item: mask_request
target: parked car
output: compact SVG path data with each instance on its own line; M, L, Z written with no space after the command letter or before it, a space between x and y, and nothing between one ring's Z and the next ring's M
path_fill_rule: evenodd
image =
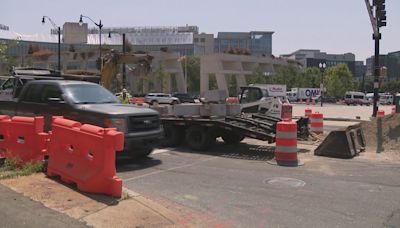
M194 97L191 96L187 93L175 93L174 92L173 97L177 97L179 99L180 103L195 103L195 101Z
M347 92L346 91L345 98L345 103L348 105L370 105L370 103L367 99L365 94L361 92L351 91Z
M171 94L161 93L150 93L145 96L145 102L152 105L155 103L164 104L172 104L172 105L181 103L177 97L173 97Z

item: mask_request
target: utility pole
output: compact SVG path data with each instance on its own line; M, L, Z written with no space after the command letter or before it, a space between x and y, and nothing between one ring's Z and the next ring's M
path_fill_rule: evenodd
M123 62L122 67L122 87L125 88L126 88L126 66L125 62ZM122 36L123 41L122 42L122 51L125 56L126 52L126 40L125 33L123 33Z
M372 0L374 4L370 5L370 0L365 0L365 2L370 19L373 31L373 38L375 42L374 63L374 86L373 90L374 94L373 108L373 112L372 117L376 117L377 112L378 108L377 103L378 102L379 84L380 69L379 62L379 40L381 39L381 35L379 31L380 27L386 26L386 19L385 0ZM375 6L375 16L373 10Z

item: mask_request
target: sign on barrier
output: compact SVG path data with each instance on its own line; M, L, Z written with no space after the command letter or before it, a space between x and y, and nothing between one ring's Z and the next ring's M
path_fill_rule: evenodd
M52 131L50 135L49 152L49 156L47 172L48 176L60 176L63 181L67 183L76 183L79 190L94 193L100 193L110 195L114 197L121 197L122 191L122 180L116 176L115 161L116 151L123 150L124 140L124 134L111 128L103 128L87 124L82 125L78 122L57 117L53 119Z

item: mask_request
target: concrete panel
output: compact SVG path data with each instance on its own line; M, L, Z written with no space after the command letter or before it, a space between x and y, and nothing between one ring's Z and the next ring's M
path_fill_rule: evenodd
M179 104L177 105L173 105L172 107L172 111L173 115L178 116L196 116L200 115L200 106L203 106L200 104Z
M170 105L162 105L164 106L160 106L154 107L156 106L151 106L152 109L157 111L161 114L159 115L173 115L173 109L172 111L173 107Z
M227 104L226 107L226 115L229 116L235 116L240 115L241 111L241 109L240 104Z
M204 104L200 106L200 115L205 117L214 116L226 116L226 104Z
M225 103L226 99L228 96L227 91L225 90L210 90L203 93L201 93L202 98L204 98L205 102L221 102Z

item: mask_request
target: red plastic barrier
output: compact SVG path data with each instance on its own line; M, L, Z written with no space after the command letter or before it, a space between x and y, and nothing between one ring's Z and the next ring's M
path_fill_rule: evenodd
M239 100L238 97L227 97L226 99L226 103L229 104L239 104Z
M378 110L377 113L377 117L383 117L385 114L384 110Z
M132 97L131 99L131 103L132 103L136 104L140 106L143 105L144 101L145 103L145 98L143 97Z
M49 156L47 172L48 176L60 176L63 181L67 183L76 183L79 190L94 193L100 193L110 195L114 197L121 197L122 191L122 180L116 176L115 159L115 155L116 151L123 150L124 144L124 134L112 128L103 128L87 124L82 125L78 122L65 119L56 116L53 120L52 131L50 135L49 152Z
M44 117L18 117L0 116L0 157L5 158L14 158L18 159L19 163L18 165L22 165L29 162L39 162L44 160L44 156L47 155L47 143L49 139L49 135L43 132L44 130Z

